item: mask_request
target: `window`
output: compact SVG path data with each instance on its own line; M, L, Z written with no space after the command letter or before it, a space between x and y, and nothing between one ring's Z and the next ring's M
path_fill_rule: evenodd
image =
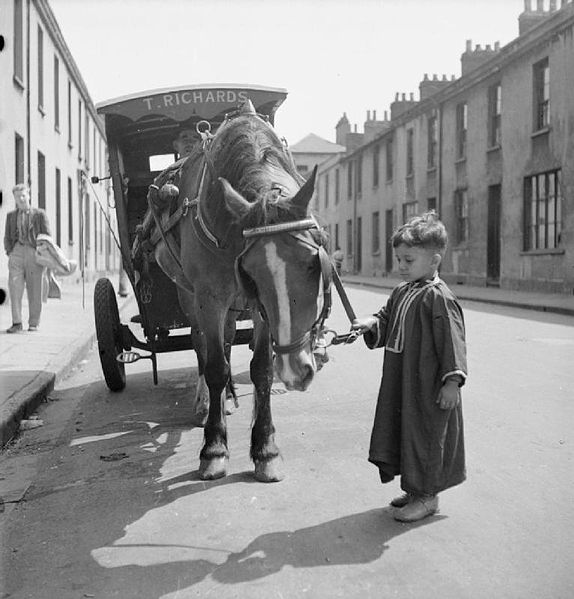
M414 131L412 128L407 130L407 134L406 161L406 175L409 176L413 175L414 165Z
M534 107L535 111L534 118L534 131L540 130L549 126L549 104L550 100L549 93L549 64L547 58L535 64L533 68L534 98Z
M525 218L524 229L524 250L553 249L559 247L562 227L562 216L561 171L557 170L532 176L525 179L524 209Z
M24 63L23 22L23 0L14 0L14 39L13 72L14 78L21 87L24 87L24 71L23 67Z
M349 161L347 165L347 195L348 199L352 199L352 187L353 179L352 174L353 176L352 169L352 161Z
M427 126L427 168L431 169L436 168L437 164L438 131L437 126L437 117L433 115L428 117Z
M85 161L85 166L89 171L90 165L90 145L89 116L87 106L84 112L85 118L84 136L85 140L85 155L84 153Z
M406 223L409 219L418 214L418 202L414 201L415 202L408 202L403 204L402 209L403 223Z
M456 106L456 159L462 159L466 157L467 129L467 103L461 103Z
M16 133L15 136L15 184L24 183L24 143L24 139L20 135Z
M78 159L81 160L82 142L82 104L81 100L78 100Z
M459 245L468 241L469 235L468 205L467 196L467 189L455 190L454 202L455 216L455 243Z
M497 84L488 88L488 147L494 147L499 145L501 141L501 116L502 104L501 85Z
M325 207L328 207L329 203L329 174L328 171L325 175L325 183L324 187L325 191L324 196L325 203Z
M363 159L362 155L358 155L356 162L356 191L359 196L362 194L362 173Z
M38 25L37 36L38 40L37 41L37 53L38 83L37 81L38 89L38 108L43 114L44 102L44 74L43 53L44 55L43 46L43 30Z
M68 105L68 112L67 116L68 122L68 145L71 149L72 145L72 93L71 89L72 89L71 83L68 79L68 99L67 103Z
M347 255L351 256L353 252L353 237L352 220L348 219L346 223L347 227Z
M59 133L60 127L60 107L59 84L59 60L57 56L54 56L54 124L55 128Z
M55 191L56 213L56 244L61 247L61 172L59 168L55 168Z
M45 156L39 151L37 152L38 172L37 180L38 192L38 207L44 209L46 208L46 191L45 187L46 183L45 170Z
M376 253L380 251L380 223L379 212L377 211L372 213L372 253Z
M378 187L379 183L379 171L380 149L380 145L375 145L373 152L373 165L372 163L373 171L373 187Z
M73 212L73 193L72 180L69 176L67 181L68 213L68 236L69 244L72 245L74 240Z
M336 205L339 202L340 198L340 172L338 168L335 171L335 201Z
M388 182L392 181L393 177L394 166L393 157L393 139L389 138L386 143L386 181Z

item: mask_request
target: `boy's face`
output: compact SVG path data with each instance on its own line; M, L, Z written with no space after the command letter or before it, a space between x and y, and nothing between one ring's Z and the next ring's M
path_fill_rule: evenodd
M399 273L404 280L410 282L421 280L434 278L441 260L441 256L435 250L418 247L411 247L404 244L400 244L395 249L395 255L398 261Z

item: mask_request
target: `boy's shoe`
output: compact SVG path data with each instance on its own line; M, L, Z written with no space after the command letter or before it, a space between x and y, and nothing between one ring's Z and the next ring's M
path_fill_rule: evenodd
M34 332L38 331L38 326L36 325L30 325L28 329L29 332Z
M412 494L408 493L404 493L404 494L391 500L390 505L394 507L401 508L406 506L411 500L414 496Z
M398 510L394 515L395 519L402 522L413 522L421 520L431 515L435 514L438 510L438 498L435 494L434 496L412 496L411 501L404 507Z
M6 330L6 331L8 334L12 334L20 332L23 330L22 327L22 323L14 323L11 327Z

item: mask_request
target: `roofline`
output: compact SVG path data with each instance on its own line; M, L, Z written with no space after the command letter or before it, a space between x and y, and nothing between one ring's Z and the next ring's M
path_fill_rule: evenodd
M209 83L207 84L181 85L180 86L159 88L142 91L110 99L97 103L95 108L98 110L105 107L110 106L124 102L137 99L165 93L173 93L181 91L207 89L234 89L232 90L243 89L257 91L270 92L288 94L286 88L279 88L249 84L218 83Z
M423 100L391 121L391 127L387 130L368 142L345 155L341 162L344 162L371 146L381 142L388 136L393 134L396 129L428 111L445 103L500 71L503 66L531 51L533 47L541 43L549 33L555 34L569 27L574 25L574 2L571 1L539 24L502 47L498 54L475 69L457 79L433 95ZM568 11L572 14L565 15L563 11Z

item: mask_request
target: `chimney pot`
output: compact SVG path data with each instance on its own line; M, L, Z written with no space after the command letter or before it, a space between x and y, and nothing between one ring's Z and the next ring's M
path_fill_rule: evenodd
M414 101L414 94L412 91L410 94L410 101Z
M455 81L456 79L456 75L452 74L454 75L451 75L451 81Z
M549 11L552 12L556 10L557 5L556 0L550 0Z
M357 133L357 126L355 123L354 128L354 133Z
M427 81L429 80L428 73L425 73L424 76L423 81Z
M479 44L477 44L475 48L475 52L476 50L477 52L482 50L481 45Z
M402 93L401 99L402 101L406 101L406 93Z
M486 47L486 51L492 51L492 48L490 44L487 44Z
M399 101L399 94L400 93L396 92L395 99L395 101Z
M496 41L494 45L494 50L498 52L500 49L500 42L498 41Z
M544 0L537 0L537 12L544 12Z
M433 81L438 81L438 76L437 74L433 74Z
M373 120L377 121L376 120L376 110L373 110Z
M371 120L371 115L370 110L367 110L367 115L366 120L369 121Z
M447 81L447 77L446 74L443 74L442 77L442 81Z
M531 0L524 0L524 12L528 13L531 12Z
M472 41L473 40L470 39L466 40L466 50L467 52L471 52L472 50Z

